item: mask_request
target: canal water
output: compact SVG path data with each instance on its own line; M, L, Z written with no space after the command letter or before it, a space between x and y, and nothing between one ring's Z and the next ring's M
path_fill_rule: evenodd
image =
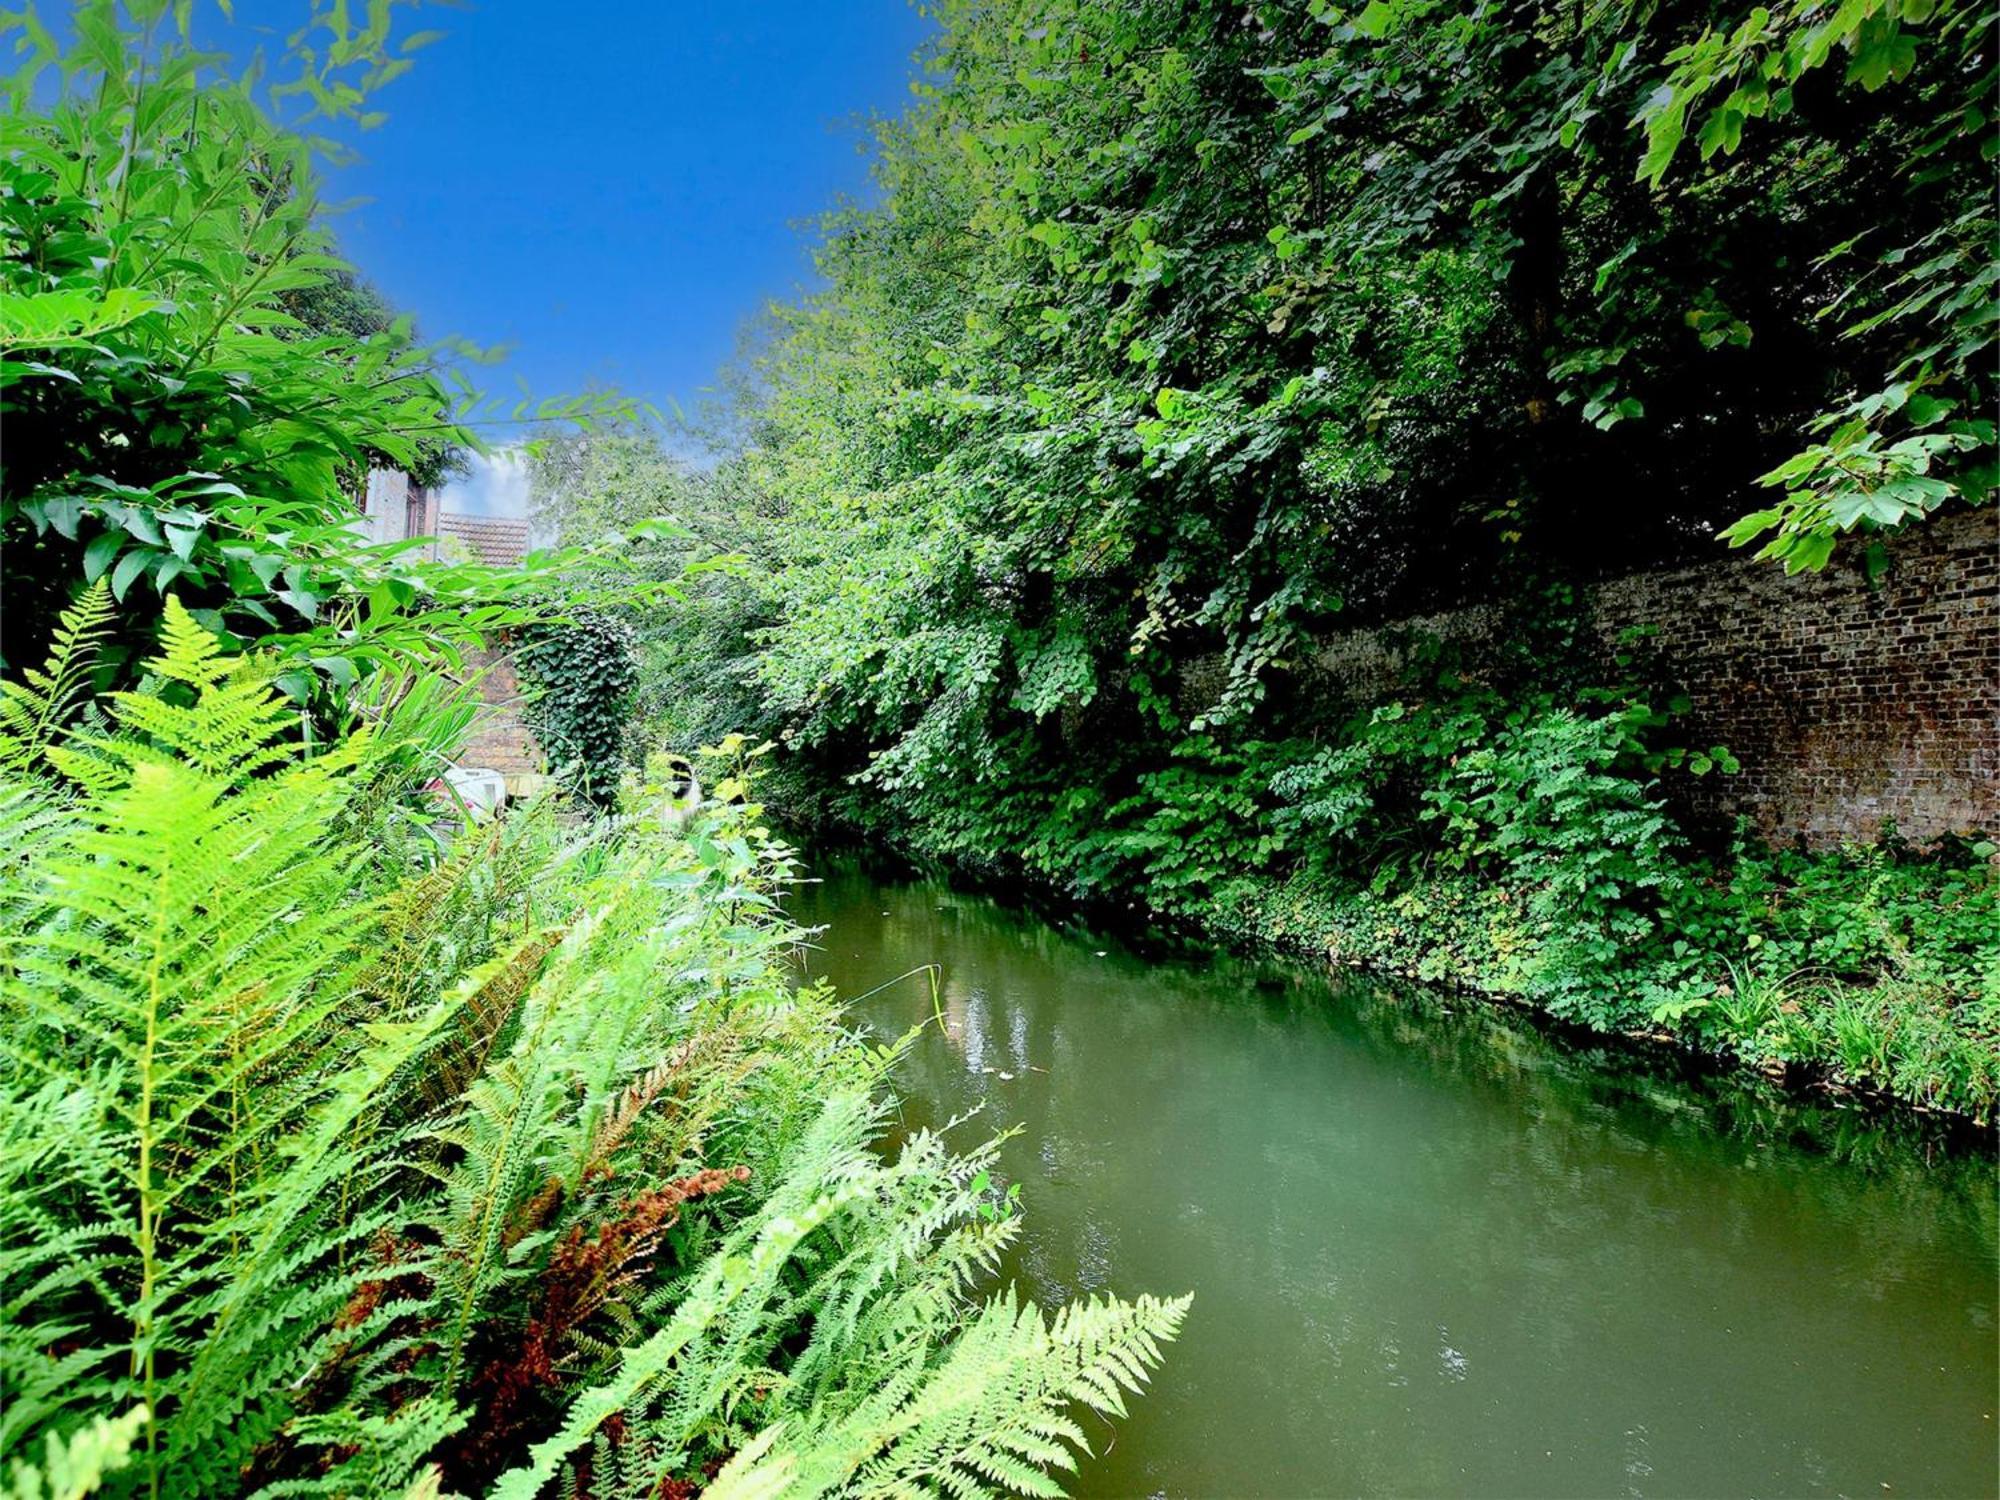
M896 1074L908 1126L937 1126L977 1108L960 1141L1020 1126L1001 1155L1006 1179L1019 1183L1026 1227L1005 1274L1044 1303L1099 1292L1194 1292L1193 1310L1157 1381L1115 1430L1090 1422L1098 1450L1072 1481L1075 1494L1203 1496L1993 1496L1999 1488L1995 1174L1991 1156L1635 1058L1547 1037L1520 1017L1276 963L1145 952L933 880L888 878L834 863L789 900L799 922L823 929L800 963L856 997L921 964L941 966L940 1027L927 981L907 978L856 1004L855 1021L886 1038L928 1022Z

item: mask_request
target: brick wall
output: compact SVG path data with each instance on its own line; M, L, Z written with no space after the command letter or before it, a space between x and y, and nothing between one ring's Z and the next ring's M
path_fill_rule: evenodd
M1947 833L2000 828L2000 516L1991 509L1942 519L1898 539L1889 573L1873 587L1852 564L1833 564L1822 574L1787 578L1780 569L1745 557L1708 569L1619 579L1597 593L1596 623L1611 638L1627 624L1657 623L1659 648L1693 699L1690 735L1727 744L1743 764L1739 775L1691 781L1680 793L1699 813L1751 816L1767 837L1823 842L1873 837L1888 818L1913 842L1928 843Z
M1738 776L1681 777L1668 791L1684 809L1707 821L1746 815L1772 840L1820 843L1873 838L1887 818L1912 842L1929 843L1950 832L2000 829L2000 515L1991 507L1920 525L1894 542L1889 573L1872 587L1850 559L1837 559L1824 573L1787 577L1778 567L1739 553L1698 568L1617 578L1596 587L1587 603L1592 628L1608 648L1629 625L1657 626L1653 644L1692 699L1687 743L1726 743L1743 764ZM1433 634L1465 646L1473 660L1497 624L1492 609L1472 608L1329 637L1308 669L1303 687L1364 700L1390 692L1399 678L1408 632Z
M509 646L477 653L468 660L468 671L479 673L484 708L460 756L460 765L498 771L506 777L510 794L519 795L531 789L543 773L543 754L520 715L522 691ZM528 524L525 520L443 512L433 505L429 525L440 539L449 540L474 559L496 567L519 566L528 545Z
M542 752L522 720L519 709L521 689L510 651L483 651L467 659L468 672L484 672L480 682L484 708L457 762L464 766L498 771L508 778L510 789L516 788L517 779L538 774L542 769Z

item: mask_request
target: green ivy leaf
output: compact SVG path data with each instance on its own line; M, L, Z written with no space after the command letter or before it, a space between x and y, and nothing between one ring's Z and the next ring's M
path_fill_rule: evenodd
M1355 18L1352 23L1357 34L1370 39L1381 39L1396 25L1397 15L1395 8L1381 0L1369 0L1369 2Z

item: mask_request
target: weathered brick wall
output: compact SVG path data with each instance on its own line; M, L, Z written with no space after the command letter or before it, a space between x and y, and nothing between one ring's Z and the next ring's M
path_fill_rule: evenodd
M542 752L520 716L521 688L510 650L480 652L467 659L468 672L482 672L481 693L484 707L458 760L463 766L500 771L513 786L515 779L542 771Z
M532 791L544 772L543 752L521 717L522 691L510 646L476 653L467 663L468 674L479 673L483 709L459 758L461 765L498 771L506 778L511 796ZM464 553L495 567L519 566L528 544L528 524L525 520L444 512L435 496L428 503L426 529Z
M1611 639L1625 625L1656 624L1659 648L1693 699L1689 735L1727 744L1743 764L1739 775L1692 780L1681 792L1699 812L1751 816L1767 837L1824 842L1873 837L1888 819L1913 842L1929 843L1948 833L2000 828L2000 518L1992 509L1942 519L1898 539L1889 573L1873 587L1851 562L1797 578L1747 557L1703 570L1621 578L1598 592L1595 623Z
M433 516L434 531L441 540L456 541L473 558L501 568L519 566L528 550L530 523L525 519L443 512Z
M1598 586L1587 602L1591 625L1608 649L1628 626L1655 625L1654 646L1692 699L1687 743L1728 745L1744 766L1739 775L1680 778L1669 792L1696 816L1719 820L1747 814L1768 838L1816 843L1871 839L1888 819L1912 842L1929 843L1948 833L2000 828L2000 513L1989 509L1942 518L1896 539L1889 574L1872 587L1851 560L1838 560L1822 573L1794 576L1742 553L1695 569L1621 577ZM1474 660L1498 626L1494 610L1476 607L1329 637L1308 670L1307 690L1335 691L1362 701L1395 689L1411 634L1429 634L1460 644Z

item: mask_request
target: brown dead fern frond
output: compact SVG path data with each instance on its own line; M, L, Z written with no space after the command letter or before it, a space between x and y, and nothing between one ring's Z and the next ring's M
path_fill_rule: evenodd
M452 1476L461 1487L482 1488L536 1403L561 1387L563 1351L581 1325L642 1276L665 1233L679 1221L685 1204L749 1180L748 1166L701 1170L630 1198L617 1216L592 1229L575 1224L559 1241L542 1275L540 1302L516 1344L494 1352L473 1382L481 1418L458 1442Z

